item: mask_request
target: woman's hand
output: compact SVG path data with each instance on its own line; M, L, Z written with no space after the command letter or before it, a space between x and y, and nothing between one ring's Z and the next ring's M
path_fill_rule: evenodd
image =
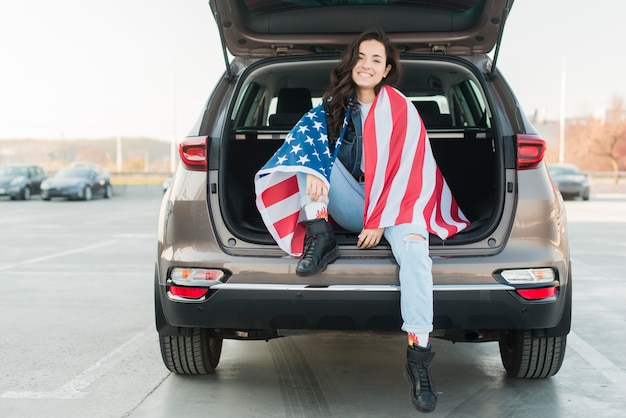
M379 244L384 232L384 228L377 228L373 229L363 229L358 236L357 246L363 249L371 248L376 246Z
M311 174L307 174L306 178L307 182L306 189L306 194L312 202L316 202L321 196L321 202L327 202L328 196L328 188L324 182L317 177Z

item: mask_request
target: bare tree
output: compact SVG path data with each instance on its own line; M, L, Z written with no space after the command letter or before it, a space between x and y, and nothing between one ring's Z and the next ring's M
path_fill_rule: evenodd
M614 172L614 180L617 185L619 181L619 173L623 166L622 162L626 160L626 119L622 100L616 99L605 120L592 117L588 117L582 121L571 122L568 127L568 138L567 159L574 162L582 168L588 170L610 170Z

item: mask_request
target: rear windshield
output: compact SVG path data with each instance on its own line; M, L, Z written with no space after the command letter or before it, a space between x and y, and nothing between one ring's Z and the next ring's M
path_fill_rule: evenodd
M324 93L329 87L329 74L338 61L333 60L321 61L316 61L267 65L257 69L248 76L240 89L232 114L233 130L245 130L249 128L271 130L289 130L307 112L313 107L319 104ZM418 110L428 130L442 130L491 127L489 113L482 89L473 74L465 68L455 63L434 61L403 61L403 81L398 87L412 102Z
M91 171L87 169L76 169L73 168L69 169L63 169L56 173L55 177L63 178L64 177L72 177L89 178L91 175Z
M433 8L454 11L466 11L472 8L478 2L475 0L375 0L293 0L288 1L282 0L244 0L251 13L258 14L273 13L286 10L303 9L319 7L353 6L384 5L409 6L423 8Z

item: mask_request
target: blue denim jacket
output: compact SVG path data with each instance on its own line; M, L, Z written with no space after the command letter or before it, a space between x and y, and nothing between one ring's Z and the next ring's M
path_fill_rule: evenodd
M361 112L359 106L355 106L351 115L351 120L348 125L341 145L337 157L348 171L350 172L355 179L359 179L361 175L362 145L362 129Z

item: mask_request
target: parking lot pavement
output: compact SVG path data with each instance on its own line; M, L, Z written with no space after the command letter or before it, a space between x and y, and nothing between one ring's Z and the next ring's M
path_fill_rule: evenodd
M160 197L117 197L84 202L0 201L0 276L3 292L0 314L2 364L0 368L0 417L206 417L274 416L279 417L412 417L417 415L408 398L408 387L402 376L405 337L400 334L353 333L302 334L264 342L226 341L218 371L208 376L181 376L170 374L161 362L156 331L153 324L153 273ZM574 280L573 325L562 370L550 380L523 380L507 378L500 362L497 343L455 344L435 339L432 343L437 354L431 367L440 402L432 417L620 417L626 408L626 360L621 352L625 342L626 307L622 297L626 292L626 243L626 194L599 194L590 201L567 201Z

